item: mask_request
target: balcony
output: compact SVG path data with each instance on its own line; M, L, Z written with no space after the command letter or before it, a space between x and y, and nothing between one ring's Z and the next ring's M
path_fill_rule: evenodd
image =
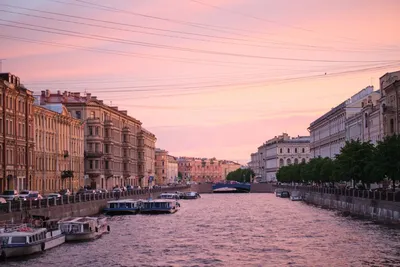
M69 178L73 178L74 176L74 172L71 170L66 170L61 172L61 177L62 179Z
M90 135L86 136L86 139L89 141L103 141L103 137L102 137L99 135Z
M89 177L96 177L100 175L101 175L101 170L99 169L89 169L85 171L85 174L89 175Z
M385 114L391 114L395 113L395 108L393 106L389 106L385 104L383 104L382 107L382 112Z
M112 128L114 126L112 120L107 119L107 120L104 121L104 127L107 128Z
M123 127L122 130L123 134L130 134L131 131L129 127Z
M101 158L103 156L103 152L99 151L85 151L84 155L86 159L87 158Z
M104 174L106 178L106 179L114 177L112 176L114 175L112 170L110 169L106 169L104 170Z
M100 118L88 118L87 120L87 124L90 125L101 125Z

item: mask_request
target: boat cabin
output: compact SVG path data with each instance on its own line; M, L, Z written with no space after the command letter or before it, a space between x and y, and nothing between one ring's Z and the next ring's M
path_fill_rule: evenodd
M180 199L180 195L176 193L163 193L157 198L162 199Z
M107 204L107 208L110 209L133 209L138 208L138 205L139 201L135 200L117 200L113 201L109 201Z
M15 247L26 246L40 243L44 242L46 238L46 234L47 230L44 228L35 229L24 226L20 226L16 228L5 227L0 230L0 247Z

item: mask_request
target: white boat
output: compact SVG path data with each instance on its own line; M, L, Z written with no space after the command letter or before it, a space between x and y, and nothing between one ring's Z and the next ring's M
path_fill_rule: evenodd
M165 214L174 213L178 211L180 207L180 203L175 200L169 199L157 199L155 200L146 200L141 202L141 204L140 213L145 214Z
M282 192L283 192L283 189L279 188L277 188L276 190L275 188L275 193L276 197L280 197Z
M199 193L195 192L185 192L181 198L184 199L196 199L201 197Z
M65 236L61 234L61 231L57 230L52 231L45 228L33 228L29 227L25 224L19 224L21 225L6 226L0 230L0 257L3 258L17 257L29 255L44 251L59 245L65 242Z
M139 212L140 206L140 200L127 199L125 200L117 200L109 201L107 202L107 206L104 210L105 213L109 215L122 214L135 214Z
M290 195L290 200L295 201L302 201L303 199L303 198L300 192L298 191L292 191Z
M46 233L45 250L47 250L53 248L62 244L65 243L66 239L65 235L61 232L60 225L58 224L59 220L48 220L43 222L43 226L46 227L47 231Z
M59 222L61 231L66 237L66 241L86 241L98 238L103 234L110 231L110 227L107 223L107 218L87 217L78 217L76 218L70 218L63 220Z
M163 193L161 194L160 194L158 198L161 199L180 199L180 195L176 193Z

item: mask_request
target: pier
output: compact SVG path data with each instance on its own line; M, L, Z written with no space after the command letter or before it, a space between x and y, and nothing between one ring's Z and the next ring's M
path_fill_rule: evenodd
M106 192L108 193L96 194L88 194L82 195L64 196L59 199L46 199L34 201L23 201L23 200L8 202L4 204L0 204L0 221L19 221L27 215L36 215L48 217L55 219L67 217L84 216L91 216L100 213L105 207L108 201L115 199L115 196L113 192ZM147 189L141 189L121 192L119 199L144 199L150 197L155 198L160 194L164 192L190 191L190 186L184 185L183 186L179 186L163 188Z

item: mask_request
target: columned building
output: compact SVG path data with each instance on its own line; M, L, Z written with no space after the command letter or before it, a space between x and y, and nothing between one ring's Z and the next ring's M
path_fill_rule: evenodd
M155 170L155 151L156 143L157 139L155 135L146 129L142 128L138 136L138 172L139 176L138 183L141 187L145 187L149 186L154 185L155 181L154 182Z
M261 146L259 148L258 152L260 156L261 161L260 165L260 169L261 181L270 182L276 181L276 173L280 167L289 165L294 164L298 164L304 162L308 162L310 159L310 136L305 136L291 137L286 133L282 133L284 134L275 137L267 141Z
M57 192L61 189L69 189L74 192L84 185L84 130L80 120L73 118L68 110L61 104L47 104L40 106L40 98L37 98L37 105L34 106L35 120L35 177L31 189L46 193Z
M10 73L1 73L0 76L0 191L2 192L7 189L16 190L31 189L34 176L34 122L33 107L34 99L32 91L28 90L20 83L20 78Z
M105 105L102 100L100 100L88 93L82 96L79 92L58 92L53 94L48 90L41 92L40 100L40 104L50 104L59 103L64 104L73 117L80 120L84 128L84 136L85 144L84 148L85 162L85 184L95 188L101 188L110 189L115 186L138 185L138 136L142 129L140 121L128 115L126 110L119 110L118 107Z
M399 120L400 112L400 71L388 73L381 77L380 80L381 102L382 110L381 108L383 123L383 128L384 136L389 136L395 134L400 134L400 118Z
M310 148L312 157L327 157L334 158L336 154L340 154L340 149L344 146L346 139L346 120L351 117L359 113L363 108L363 103L367 100L372 99L376 101L379 97L379 92L373 91L373 86L369 86L367 87L332 109L328 112L310 124L309 129L311 139Z

